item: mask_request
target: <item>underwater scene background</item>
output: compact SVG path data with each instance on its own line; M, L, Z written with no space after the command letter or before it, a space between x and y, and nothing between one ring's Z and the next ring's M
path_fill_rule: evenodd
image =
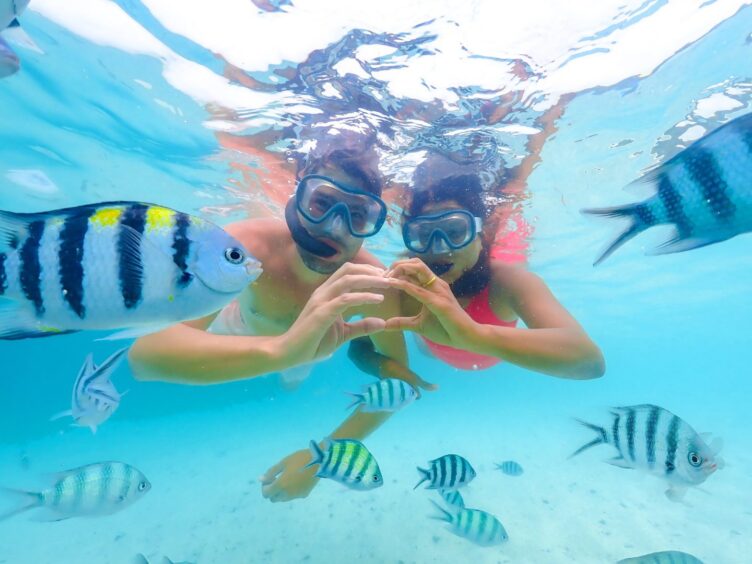
M702 136L752 109L752 8L747 1L644 0L504 3L303 1L32 0L9 43L22 61L18 74L0 80L0 210L32 212L111 200L144 201L198 215L221 225L248 217L280 217L295 178L282 181L273 165L305 152L311 139L332 127L377 129L391 217L383 231L364 245L387 265L404 254L398 223L401 198L415 165L431 149L498 173L520 162L539 118L554 107L562 109L523 194L498 194L499 204L513 206L527 225L528 268L541 276L603 350L606 376L586 382L550 378L504 363L484 371L458 371L424 354L408 334L411 369L440 387L399 413L365 441L383 471L384 487L360 493L323 479L306 499L273 504L261 497L259 475L285 455L323 437L345 417L348 396L373 380L350 363L345 346L294 390L285 389L275 375L215 386L184 386L134 381L124 363L112 379L124 396L116 414L95 432L49 417L70 406L71 387L87 353L99 363L121 347L94 332L0 343L4 373L0 403L0 486L36 490L50 473L110 459L128 462L148 476L152 491L132 507L106 517L40 523L20 515L0 522L0 563L132 563L139 553L147 559L198 562L437 562L604 563L662 550L683 550L708 563L748 563L752 549L752 393L750 336L752 265L748 234L684 253L644 256L663 239L657 229L634 240L597 268L593 262L618 227L583 215L580 210L636 201L640 196L621 190L654 164L665 162ZM574 419L609 425L612 406L661 405L700 431L722 438L725 465L678 503L665 498L661 479L604 463L614 449L602 445L570 459L571 453L594 437ZM477 546L432 519L437 493L413 488L428 460L456 452L471 461L478 477L462 492L467 505L488 511L501 521L510 539L496 547ZM508 459L525 469L516 477L495 468ZM495 107L507 108L503 118L491 118Z

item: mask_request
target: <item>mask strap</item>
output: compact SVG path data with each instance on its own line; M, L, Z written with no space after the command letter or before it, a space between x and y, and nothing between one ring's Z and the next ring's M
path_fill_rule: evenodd
M296 197L290 198L285 208L285 218L292 237L295 243L304 250L314 255L324 258L334 256L337 252L337 250L314 237L303 227L298 216L296 204Z

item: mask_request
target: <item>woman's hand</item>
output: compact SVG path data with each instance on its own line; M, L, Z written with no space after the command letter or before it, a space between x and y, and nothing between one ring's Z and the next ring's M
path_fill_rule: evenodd
M458 348L466 348L468 338L475 323L459 304L448 284L439 278L418 258L395 262L385 275L390 280L390 285L403 291L421 304L421 310L417 315L410 317L398 317L387 320L385 330L408 330L420 334L437 343Z
M347 263L341 267L325 282L315 290L292 326L281 338L283 343L283 354L287 360L292 359L291 366L305 363L329 356L342 344L352 339L368 335L385 329L386 323L381 318L370 317L351 323L344 320L343 315L347 310L367 304L378 304L384 301L384 295L376 292L390 288L390 282L384 278L384 270L371 265Z
M315 476L316 467L304 467L312 460L310 450L304 449L293 453L271 467L260 479L262 486L262 496L273 502L279 502L290 501L294 499L307 497L320 478Z

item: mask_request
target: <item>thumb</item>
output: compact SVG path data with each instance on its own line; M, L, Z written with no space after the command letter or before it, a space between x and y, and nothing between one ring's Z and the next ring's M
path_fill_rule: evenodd
M369 317L352 323L344 323L342 330L343 342L360 337L366 336L378 332L383 331L386 327L386 322L382 319L373 317Z
M284 470L285 466L284 461L280 461L282 462L277 463L268 469L263 475L259 477L259 480L262 485L267 485L274 481L278 474Z

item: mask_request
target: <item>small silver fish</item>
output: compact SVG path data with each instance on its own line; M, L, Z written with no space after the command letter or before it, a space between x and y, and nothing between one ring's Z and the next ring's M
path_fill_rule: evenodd
M19 23L16 18L21 15L28 5L30 0L0 0L0 33L9 29L18 27ZM18 57L1 35L0 37L0 78L4 78L14 74L20 69L20 61Z
M413 402L417 397L417 390L403 380L394 378L385 378L366 387L362 393L350 393L355 399L348 409L359 405L362 412L378 412L382 411L391 412L395 412L403 408Z
M432 518L449 523L451 532L481 546L491 546L500 544L508 540L508 536L502 524L496 517L482 510L450 507L449 512L432 501L441 514Z
M448 505L461 508L465 507L464 499L463 498L459 491L455 490L445 489L439 489L438 491L443 499Z
M622 218L629 221L627 228L613 241L593 264L598 265L622 245L645 230L658 225L672 225L675 231L673 237L658 247L652 254L664 254L686 251L726 240L745 232L752 231L752 112L733 120L705 136L635 182L656 188L655 194L645 201L607 208L583 210L583 213L613 218Z
M313 459L306 467L318 464L321 465L315 476L336 480L351 489L362 490L369 490L383 486L383 478L376 459L360 441L352 439L326 439L323 450L314 440L309 443Z
M501 471L505 474L511 476L518 476L523 474L523 469L521 465L516 462L512 460L508 460L498 464L496 464L496 468Z
M596 438L576 450L570 458L596 445L609 444L617 450L617 455L606 462L618 467L643 470L666 480L670 486L665 495L673 501L679 501L684 495L688 487L699 485L718 469L723 467L723 461L717 456L722 447L722 440L716 439L709 447L702 436L683 420L669 411L654 405L647 404L614 408L611 412L612 422L605 427L577 420L583 425L596 433Z
M471 465L466 459L459 455L453 454L448 454L433 460L429 461L430 469L416 468L421 476L421 480L415 485L414 490L424 482L429 481L428 489L456 489L465 486L473 480L476 475L475 471Z
M128 348L123 348L113 354L99 366L95 365L91 353L86 357L73 387L72 402L72 408L53 416L52 420L67 416L72 416L76 425L90 428L92 432L96 433L97 427L106 421L115 411L118 407L122 397L111 382L111 376L122 361Z
M160 206L137 202L105 202L38 213L17 213L0 211L0 298L0 338L8 340L47 336L82 330L123 330L116 338L129 338L152 332L181 321L198 318L221 309L261 274L260 263L247 252L238 241L217 225L203 219Z
M55 483L49 488L40 492L36 492L4 489L5 491L23 498L24 502L17 508L0 516L0 521L29 510L40 508L46 509L50 517L46 520L58 521L74 517L108 515L123 509L144 496L151 488L150 482L138 469L121 462L101 462L72 469L57 474Z
M662 551L620 560L617 564L704 564L701 560L690 554L679 551Z

